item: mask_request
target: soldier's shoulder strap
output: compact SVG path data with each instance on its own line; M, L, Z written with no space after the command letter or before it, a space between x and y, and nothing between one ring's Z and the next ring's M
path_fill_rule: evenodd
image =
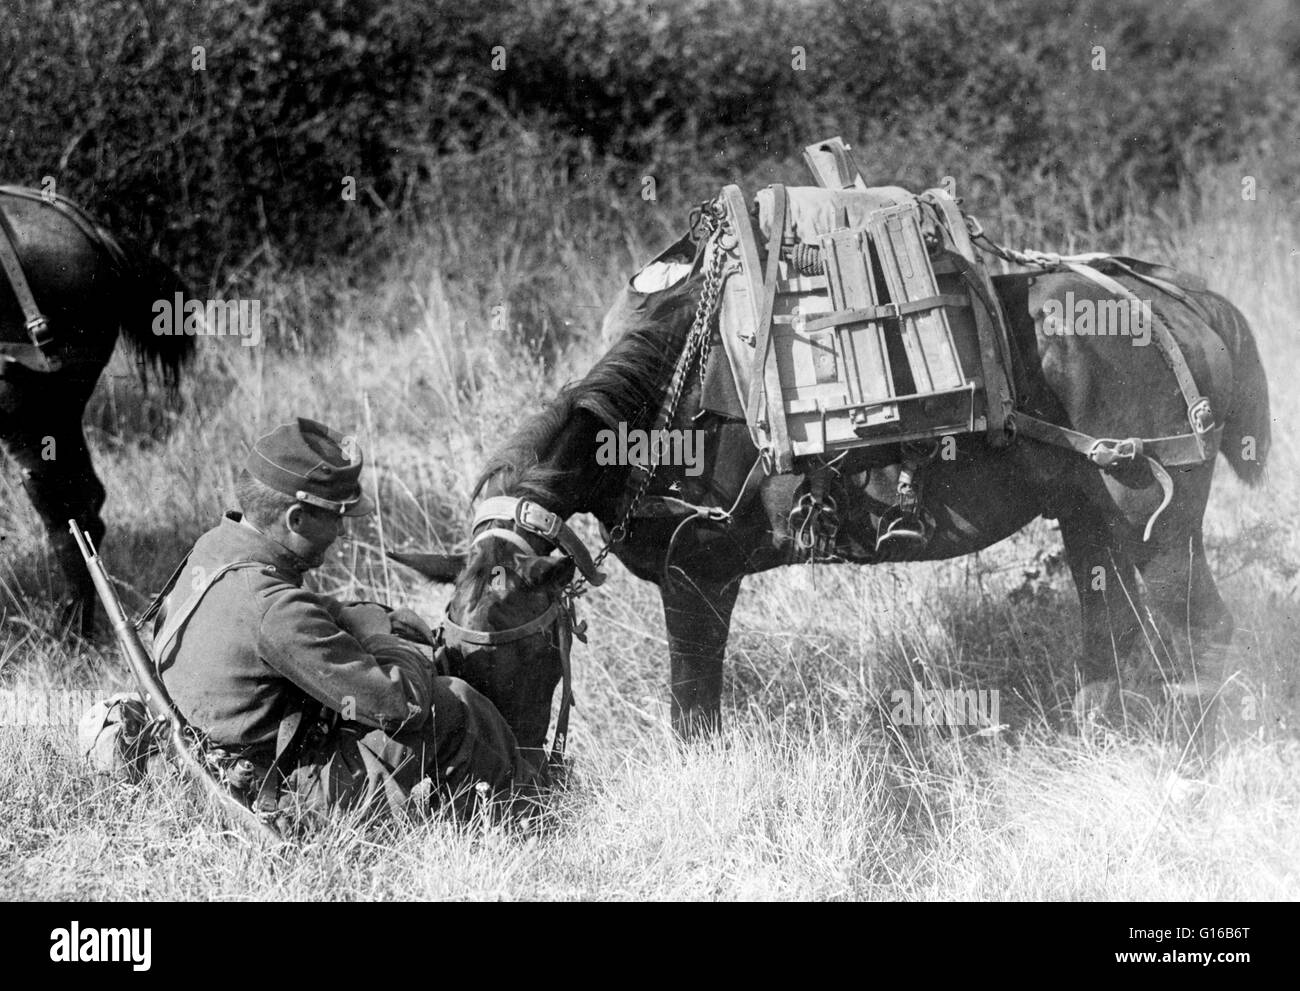
M159 671L165 670L170 664L170 659L166 655L170 645L197 608L208 591L226 574L232 571L245 568L267 568L266 562L250 561L235 561L225 565L208 575L192 596L187 599L183 607L173 615L168 615L154 643L154 654ZM168 587L160 594L160 599L169 594L188 558L188 556L170 579ZM155 605L151 605L149 613L156 612Z

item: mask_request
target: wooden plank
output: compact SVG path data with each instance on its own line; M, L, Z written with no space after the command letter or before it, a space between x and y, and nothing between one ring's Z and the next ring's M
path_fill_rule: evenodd
M883 402L896 394L887 351L884 324L881 320L842 325L835 328L843 361L842 374L851 403ZM866 231L859 229L834 231L821 239L833 310L845 310L879 305L878 293L872 272ZM881 407L881 417L891 417L897 413L886 404Z
M938 287L920 232L918 209L913 202L871 212L868 225L892 301L899 303L927 298L938 294ZM900 321L902 338L917 391L925 392L956 388L965 382L946 316L941 308L904 316Z

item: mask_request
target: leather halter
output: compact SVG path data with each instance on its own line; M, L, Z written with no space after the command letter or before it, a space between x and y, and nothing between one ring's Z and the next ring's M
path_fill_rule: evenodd
M585 623L577 624L572 588L566 588L556 595L542 613L521 625L501 630L477 630L459 625L451 619L449 602L444 622L444 639L450 647L460 643L491 646L515 642L556 629L561 662L562 696L552 748L547 758L548 764L556 767L562 763L567 737L570 712L573 705L571 647L574 635L585 643ZM484 501L475 515L471 528L476 531L486 523L513 522L517 527L545 539L571 559L591 585L600 585L607 576L598 570L582 542L558 515L531 501L513 497L493 497ZM470 547L486 539L503 539L530 555L536 552L519 533L501 526L491 526L475 535Z
M517 497L499 496L485 499L474 516L472 529L476 531L484 522L512 521L518 528L545 539L571 559L589 584L597 586L603 583L607 576L598 570L590 554L582 542L561 517L533 501Z

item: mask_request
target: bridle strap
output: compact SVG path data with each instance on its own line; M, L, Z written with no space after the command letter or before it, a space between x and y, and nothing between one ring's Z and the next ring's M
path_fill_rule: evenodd
M471 543L471 547L486 539L496 538L505 540L527 555L534 555L535 551L519 534L514 531L498 527L491 527L475 535Z
M486 499L481 503L473 519L472 530L486 522L511 521L520 528L543 538L569 556L590 585L595 586L602 585L607 576L598 570L592 557L582 542L562 518L539 504L530 500L507 496L499 496Z
M562 607L558 601L552 601L549 607L535 618L521 625L504 630L497 631L475 630L458 625L450 617L449 609L444 621L445 626L453 631L455 638L470 643L481 645L495 645L513 642L543 631L554 623Z
M551 602L547 609L533 619L519 626L499 631L473 630L455 623L450 616L450 603L443 627L450 631L449 644L458 641L485 646L514 642L540 633L552 626L557 627L562 677L562 695L552 746L547 758L548 765L561 767L566 746L571 709L574 705L571 651L575 623L574 608L570 590ZM505 495L483 500L474 516L471 529L476 530L486 523L512 522L519 530L539 536L567 555L590 585L597 586L605 581L606 575L599 570L584 544L559 515L530 500ZM519 532L500 526L490 526L474 536L471 546L483 540L494 538L505 540L526 554L536 553Z
M548 756L548 763L555 768L562 765L567 739L570 711L574 703L572 669L570 656L573 632L572 602L563 608L564 615L559 622L562 681L562 696L551 750Z
M562 696L552 746L547 758L548 763L553 766L561 766L565 750L571 709L574 705L572 667L570 658L572 639L572 619L571 606L557 599L552 601L549 607L535 618L519 626L500 631L483 631L462 627L450 618L450 603L443 627L452 631L452 637L443 636L447 643L454 646L456 641L488 646L512 642L543 632L550 626L558 624L562 679Z

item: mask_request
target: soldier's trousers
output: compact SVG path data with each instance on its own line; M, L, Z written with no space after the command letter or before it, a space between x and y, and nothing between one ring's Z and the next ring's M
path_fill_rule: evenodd
M483 800L481 784L487 785L487 799L500 799L534 783L534 770L521 756L513 732L493 704L460 678L436 677L431 717L420 729L391 734L354 723L343 723L321 744L304 750L282 793L280 805L290 816L339 810L381 813L419 812L421 807L451 800L457 811L466 812Z

